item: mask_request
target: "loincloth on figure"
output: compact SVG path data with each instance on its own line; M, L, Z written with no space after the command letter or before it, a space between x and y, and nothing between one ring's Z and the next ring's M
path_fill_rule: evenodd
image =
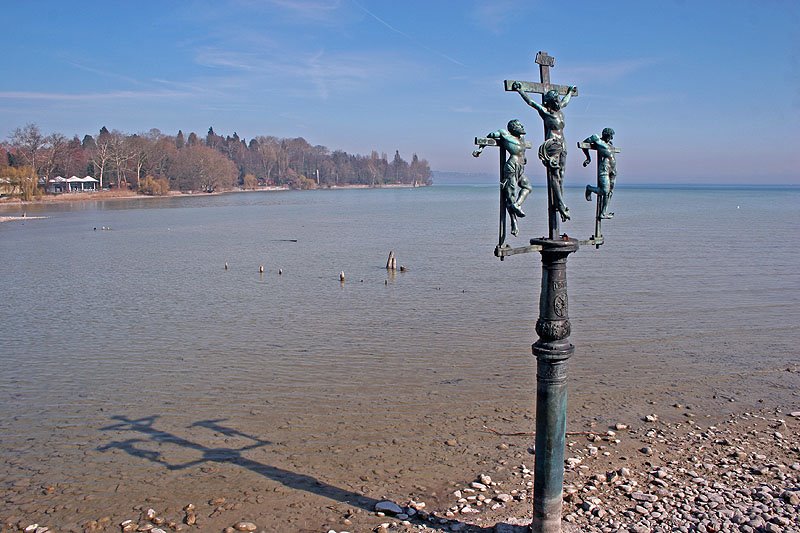
M503 179L500 186L505 190L509 198L515 199L520 189L532 189L528 179L524 174L524 164L515 158L509 158L504 165L503 170Z
M538 154L540 159L545 166L553 169L564 168L566 160L567 151L563 142L562 139L552 138L546 140L539 148Z

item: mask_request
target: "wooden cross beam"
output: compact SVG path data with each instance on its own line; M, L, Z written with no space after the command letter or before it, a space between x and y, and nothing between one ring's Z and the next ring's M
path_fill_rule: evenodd
M568 85L551 84L550 79L550 73L549 69L555 65L555 58L543 51L539 51L536 56L535 61L539 66L540 74L540 82L534 82L515 80L504 80L505 91L514 91L513 87L514 83L519 83L522 90L529 93L537 93L543 95L551 90L555 90L561 95L566 95L569 89ZM572 96L578 96L577 88Z

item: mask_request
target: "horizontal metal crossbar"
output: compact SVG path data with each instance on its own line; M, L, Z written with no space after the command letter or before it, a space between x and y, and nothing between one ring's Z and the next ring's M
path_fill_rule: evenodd
M499 146L497 139L485 137L475 137L474 144L478 146ZM531 142L526 140L525 143L525 148L529 149L533 148Z
M541 251L544 247L540 245L532 245L512 248L509 244L505 244L501 246L496 246L493 254L497 257L502 258L514 255ZM578 244L582 246L594 246L598 247L604 243L604 237L596 238L591 237L586 240L577 240Z

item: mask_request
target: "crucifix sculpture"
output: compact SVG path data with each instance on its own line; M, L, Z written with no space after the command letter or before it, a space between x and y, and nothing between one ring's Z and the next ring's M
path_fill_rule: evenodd
M578 92L576 87L550 83L550 68L555 65L555 58L541 51L536 55L535 62L539 65L540 75L540 82L531 82L512 80L505 80L505 91L517 91L526 103L537 110L544 123L544 142L539 149L539 157L547 169L548 203L549 239L556 239L559 234L559 217L562 222L570 219L569 210L563 201L563 183L567 152L564 134L565 123L562 109L567 106L572 96L577 96ZM542 103L540 104L531 98L527 93L537 93L542 95Z
M511 221L511 234L515 236L519 233L517 217L524 217L525 213L521 209L522 204L531 191L531 185L524 173L524 166L527 161L525 155L526 149L531 149L531 144L524 139L525 130L523 125L516 119L509 122L506 130L502 129L490 133L484 138L475 138L475 143L479 148L472 152L474 157L478 157L486 146L498 146L500 150L500 215L499 236L497 249L504 245L506 234L506 213Z
M547 169L549 237L530 239L529 246L514 247L505 244L505 214L510 214L512 221L512 235L518 235L516 217L525 216L519 207L530 190L522 191L522 185L529 186L517 163L524 162L524 152L530 145L509 124L509 131L501 130L474 140L479 148L472 154L477 157L485 146L495 145L501 148L501 217L500 238L494 254L502 260L509 255L540 251L542 263L542 276L539 300L539 315L535 327L538 338L531 348L536 360L536 416L534 485L532 533L562 533L561 519L567 408L567 363L575 348L570 342L571 324L569 319L566 266L568 256L579 249L580 245L594 245L599 248L603 241L599 222L601 218L610 218L607 208L616 172L614 154L618 152L611 142L613 131L607 128L601 137L593 136L578 144L586 156L585 167L590 160L589 150L598 150L598 187L588 186L585 194L589 201L593 192L599 197L595 233L589 240L579 240L560 233L559 223L570 219L570 213L563 200L562 190L566 160L563 109L577 93L577 87L551 84L549 71L556 61L545 52L538 52L536 62L540 68L540 82L505 80L505 91L516 91L527 104L537 110L544 123L545 137L538 154ZM534 102L528 93L542 94L542 103ZM512 158L506 159L506 151L513 153Z
M601 220L613 218L614 213L608 212L608 205L614 189L616 176L616 153L620 153L620 149L613 145L614 129L604 127L601 136L593 135L589 137L582 142L578 142L578 147L583 151L585 158L582 166L586 167L591 161L591 156L589 150L595 150L597 154L597 186L587 185L585 195L587 201L591 201L592 192L596 195L597 204L594 235L589 239L596 242L595 246L599 247L602 242Z

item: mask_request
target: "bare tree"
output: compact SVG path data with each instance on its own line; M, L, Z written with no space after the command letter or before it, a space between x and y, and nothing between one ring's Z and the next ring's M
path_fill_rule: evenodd
M184 191L190 190L195 191L199 190L210 192L217 190L224 190L232 188L238 177L238 170L235 164L217 150L201 144L190 146L186 146L179 151L175 160L170 166L170 175L177 183L177 188Z
M149 152L147 156L149 173L159 177L168 177L170 166L177 156L179 151L177 148L173 138L164 136L161 137L149 144Z
M80 139L75 135L67 144L63 163L65 175L76 175L80 177L86 175L89 155L87 150L83 149Z
M142 172L145 166L148 162L148 158L151 152L151 140L135 134L125 138L124 142L126 150L130 157L130 161L136 180L136 189L140 189L140 183L142 176Z
M412 182L415 186L420 185L431 185L431 172L428 161L424 159L419 159L416 153L414 153L409 168L409 172Z
M128 161L133 158L124 134L117 130L110 132L109 142L110 152L110 157L116 171L117 183L118 188L122 188L122 183L127 181L125 174Z
M44 165L43 149L47 146L46 140L36 124L30 123L22 128L16 128L12 133L10 137L12 147L16 149L26 165L30 166L36 176Z
M53 133L45 138L44 156L42 170L43 174L49 178L54 172L59 171L66 174L66 167L68 152L68 140L62 133Z
M105 172L110 165L111 157L111 135L108 131L104 129L100 133L95 141L91 151L90 161L95 168L96 177L99 181L99 188L103 188Z

